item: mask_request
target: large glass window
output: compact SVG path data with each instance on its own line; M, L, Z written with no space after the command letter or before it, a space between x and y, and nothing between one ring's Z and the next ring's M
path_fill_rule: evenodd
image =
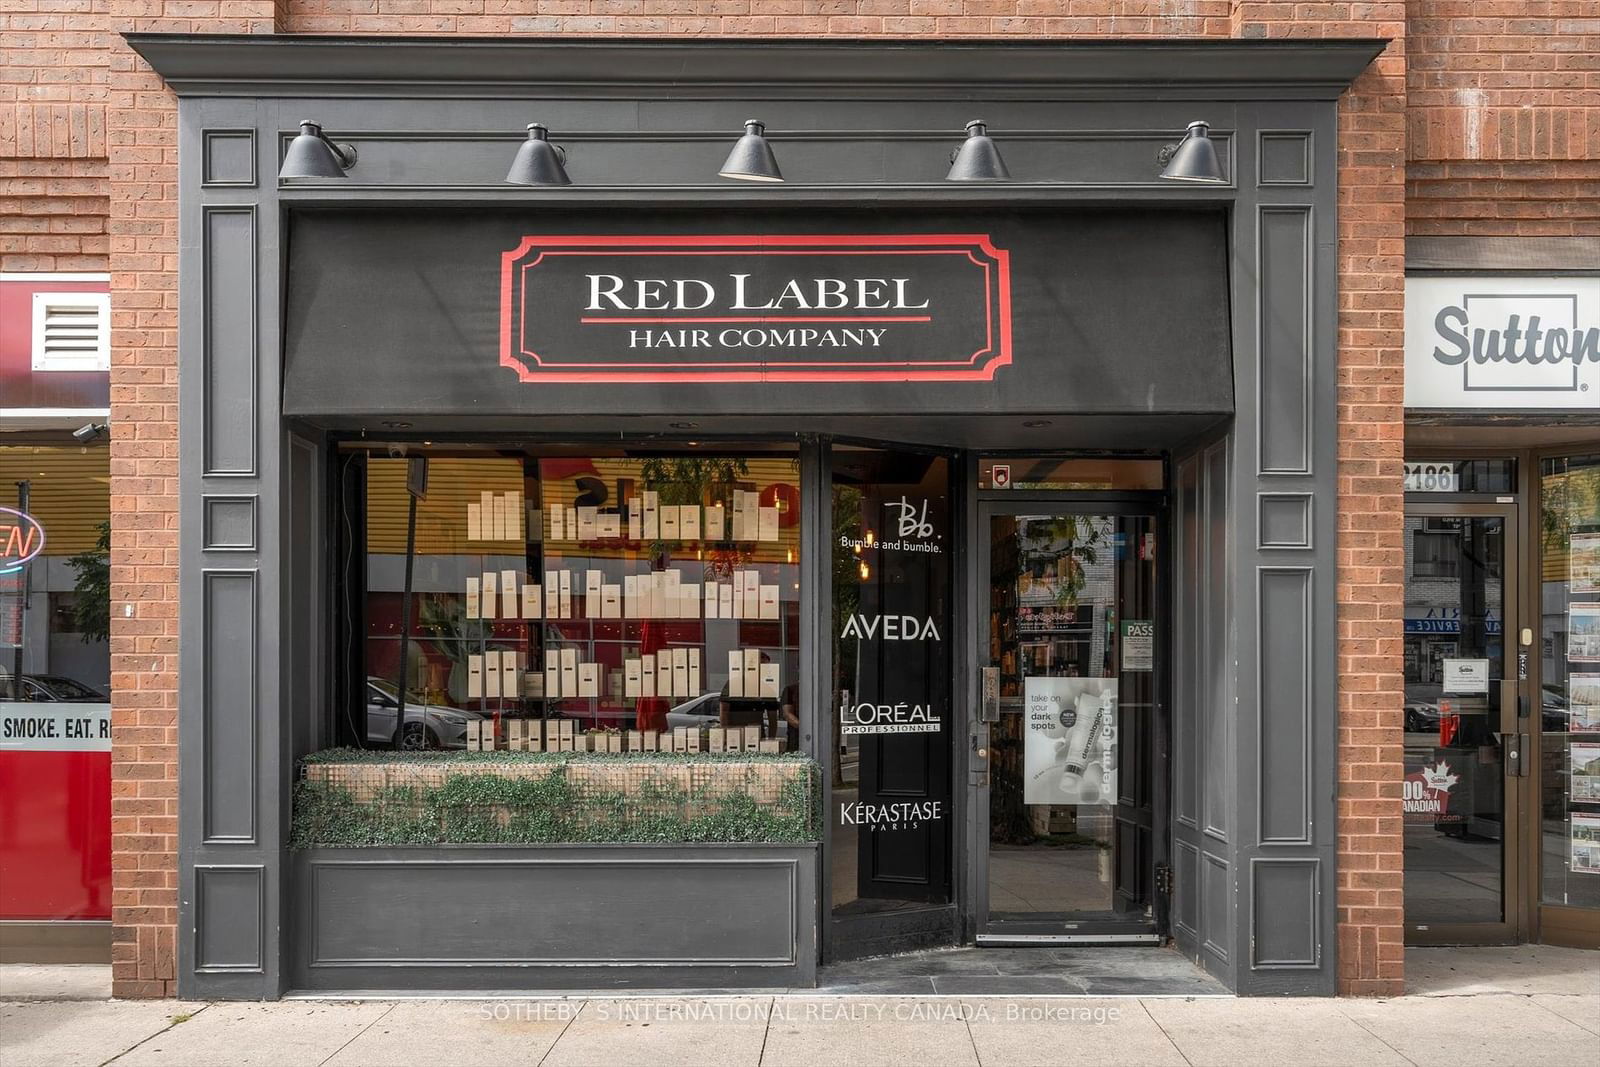
M111 911L109 647L109 460L105 444L72 445L67 431L51 434L70 443L0 444L0 920L107 919ZM162 641L162 620L142 618L135 622L144 641Z
M792 453L546 452L519 449L417 448L402 456L364 450L348 458L365 464L365 597L348 609L342 626L362 632L364 679L349 718L364 744L418 748L639 749L792 750L799 748L799 494L797 457ZM426 485L411 523L412 489L422 489L418 457L426 457ZM397 732L403 678L406 711ZM410 612L405 611L409 554Z
M1541 464L1541 544L1542 686L1539 728L1542 900L1549 904L1600 907L1600 454L1546 459Z

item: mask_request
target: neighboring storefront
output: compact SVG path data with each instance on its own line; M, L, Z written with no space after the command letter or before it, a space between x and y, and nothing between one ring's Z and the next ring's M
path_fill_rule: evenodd
M107 962L110 957L111 872L109 655L107 641L109 598L109 462L107 449L109 300L105 275L9 273L0 276L0 961Z
M1405 820L1407 937L1415 943L1497 943L1530 941L1600 947L1600 238L1435 238L1408 241L1406 368Z
M1335 100L1380 49L1378 41L1258 41L1077 45L371 40L129 36L180 99L181 361L180 996L257 998L317 990L804 985L823 961L939 944L1155 943L1167 939L1241 993L1333 993L1337 974L1335 530L1335 498ZM1192 120L1209 121L1215 180L1183 184L1161 177ZM961 162L992 180L945 180L968 119L982 115L995 139ZM771 137L718 168L751 113Z

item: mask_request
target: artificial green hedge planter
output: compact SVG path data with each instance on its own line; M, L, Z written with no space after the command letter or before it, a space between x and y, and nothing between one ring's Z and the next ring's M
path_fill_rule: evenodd
M460 844L649 843L811 843L819 839L821 820L818 764L801 755L639 753L635 754L486 752L404 753L332 750L306 756L294 789L291 843L294 848Z

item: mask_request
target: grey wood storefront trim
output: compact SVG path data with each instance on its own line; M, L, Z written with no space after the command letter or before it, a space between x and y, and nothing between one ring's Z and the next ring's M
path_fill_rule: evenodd
M325 532L326 428L291 424L282 411L285 216L319 206L550 205L559 195L500 183L522 127L535 118L575 137L606 182L559 193L592 201L698 204L711 213L737 203L867 205L878 201L1078 208L1114 203L1229 212L1234 421L1178 481L1202 467L1209 566L1193 577L1195 621L1210 621L1201 686L1175 685L1174 922L1181 943L1241 993L1331 993L1335 990L1335 518L1336 474L1336 98L1382 48L1383 41L971 42L490 41L128 34L129 43L179 92L179 410L180 426L179 995L192 998L274 998L296 985L285 931L295 919L293 864L285 847L292 763L321 733L332 633L321 552L302 550L308 533ZM788 187L769 191L710 184L719 153L750 114L797 134ZM307 116L360 147L364 179L290 188L276 176L283 145ZM1160 184L1153 152L1198 117L1213 123L1230 182L1197 189ZM1020 182L977 190L939 182L964 121L987 119ZM207 537L207 497L253 500L254 540ZM917 421L912 411L840 425L819 418L811 430L868 439ZM903 439L954 445L941 424L909 427ZM1203 726L1204 759L1183 751L1186 724ZM1048 434L1018 430L1015 447L1048 447ZM1009 427L1033 411L974 411ZM708 435L751 425L749 414L700 429ZM819 691L802 711L814 721L831 710ZM976 675L959 674L969 707L976 707ZM981 847L985 828L966 827L965 848ZM966 602L984 602L964 574ZM1115 420L1131 433L1140 415Z
M817 846L671 845L442 846L427 848L319 848L292 852L295 958L291 985L305 991L493 990L542 989L807 987L815 984Z

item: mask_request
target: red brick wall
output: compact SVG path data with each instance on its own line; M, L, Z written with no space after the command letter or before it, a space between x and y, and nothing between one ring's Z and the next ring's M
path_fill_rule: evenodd
M286 0L285 29L291 32L319 33L502 34L555 34L873 36L938 35L1161 36L1228 35L1231 0L532 0L519 4L490 0Z
M1417 235L1467 235L1600 236L1600 155L1592 159L1528 161L1463 161L1412 163L1407 170L1407 233Z
M103 271L107 270L105 224L107 212L105 110L108 0L0 0L0 183L0 271Z
M175 935L177 919L177 467L178 461L176 331L177 218L176 99L141 59L114 37L108 51L109 239L113 302L111 500L113 518L111 651L113 735L113 993L119 997L170 996L176 994ZM111 25L120 31L271 32L275 22L271 0L111 0Z

